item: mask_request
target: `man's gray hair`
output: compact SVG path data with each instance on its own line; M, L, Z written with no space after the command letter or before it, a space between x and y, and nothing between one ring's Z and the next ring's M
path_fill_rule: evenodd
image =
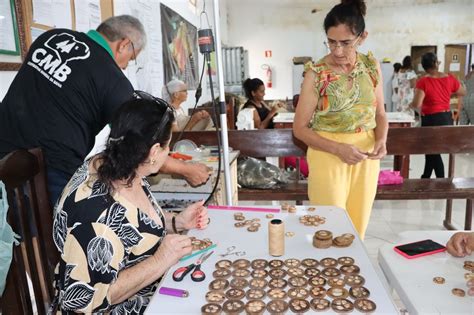
M114 16L109 18L103 22L98 26L97 31L103 35L109 40L113 42L119 40L121 40L125 38L129 38L133 43L134 48L137 50L141 50L145 47L146 43L146 35L143 24L136 18L132 16L128 15L122 15L118 16Z

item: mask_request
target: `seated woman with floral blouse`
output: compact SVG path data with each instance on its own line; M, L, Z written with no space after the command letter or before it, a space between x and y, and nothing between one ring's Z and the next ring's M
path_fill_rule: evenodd
M145 177L150 174L158 172L168 155L172 124L174 120L173 109L165 102L142 92L137 92L136 98L122 105L112 121L110 137L105 151L88 160L78 169L65 188L55 210L53 237L61 256L55 275L56 294L51 308L58 313L79 312L83 313L108 312L120 314L131 313L143 313L163 274L182 257L190 253L192 249L190 237L176 233L182 230L206 228L208 223L207 211L202 202L195 203L176 216L163 212L152 195Z

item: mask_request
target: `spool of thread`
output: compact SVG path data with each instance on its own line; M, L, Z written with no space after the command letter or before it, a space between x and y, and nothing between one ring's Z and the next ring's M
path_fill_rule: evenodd
M269 241L269 254L272 256L280 256L284 255L285 247L285 241L284 236L285 230L283 221L279 219L274 219L269 221L268 225Z

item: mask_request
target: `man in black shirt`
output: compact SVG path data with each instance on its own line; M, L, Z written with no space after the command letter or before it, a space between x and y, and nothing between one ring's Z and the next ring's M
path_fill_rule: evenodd
M41 147L46 159L49 192L53 203L57 200L66 184L93 146L95 136L111 119L113 113L120 105L132 97L133 87L122 71L126 68L130 60L134 60L146 44L146 36L143 26L137 18L126 15L109 18L95 30L91 30L87 34L64 29L55 29L45 32L32 44L23 64L0 105L0 157L19 148ZM195 165L187 164L169 158L163 171L179 173L185 176L191 184L196 185L206 181L208 177L207 168L201 164Z

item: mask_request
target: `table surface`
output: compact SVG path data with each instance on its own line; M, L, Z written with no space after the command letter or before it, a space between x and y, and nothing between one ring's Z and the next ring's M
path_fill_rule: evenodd
M207 238L218 244L213 253L201 267L208 277L201 283L192 282L189 275L181 282L175 282L171 277L171 272L178 267L185 266L195 262L196 258L189 259L172 267L162 282L162 286L174 288L185 289L189 291L189 298L179 298L155 293L147 309L147 314L169 314L174 313L199 314L201 306L207 303L205 297L209 284L213 279L212 273L216 262L222 259L234 260L240 258L251 260L258 258L268 259L309 258L321 259L327 257L337 258L343 256L352 256L361 270L360 274L366 279L365 287L371 291L370 297L377 305L376 314L398 314L395 305L379 279L369 259L366 251L344 209L327 206L318 206L317 211L307 212L305 206L298 206L297 214L275 213L273 217L283 219L286 230L294 232L296 236L290 237L285 237L285 255L278 257L271 257L268 252L268 223L269 219L265 218L266 212L246 212L242 211L247 219L260 218L262 225L259 231L251 233L244 228L234 228L233 210L209 210L211 224L206 230L200 231L193 230L189 234L200 239ZM333 232L335 236L345 233L352 233L357 236L351 246L346 248L339 248L317 249L312 246L312 238L315 231L320 229L327 229ZM305 226L299 223L299 217L305 214L319 215L326 217L326 223L317 228ZM230 246L236 246L236 250L247 252L244 256L228 256L224 258L218 255L225 253ZM329 313L336 313L331 310Z
M387 118L389 123L414 123L415 119L410 115L406 113L400 112L387 112ZM293 112L282 112L275 116L273 120L274 123L291 123L293 122L295 113Z
M410 315L417 314L474 314L474 298L469 296L461 297L456 296L451 293L452 288L460 288L466 291L466 281L463 274L469 272L462 268L465 260L474 260L474 255L463 258L456 258L445 252L412 259L408 259L400 255L393 250L393 246L427 239L431 239L444 245L455 231L409 231L400 233L396 244L388 244L380 248L378 256L379 263L389 283L397 292ZM446 281L443 285L435 284L432 279L437 276L444 277Z

